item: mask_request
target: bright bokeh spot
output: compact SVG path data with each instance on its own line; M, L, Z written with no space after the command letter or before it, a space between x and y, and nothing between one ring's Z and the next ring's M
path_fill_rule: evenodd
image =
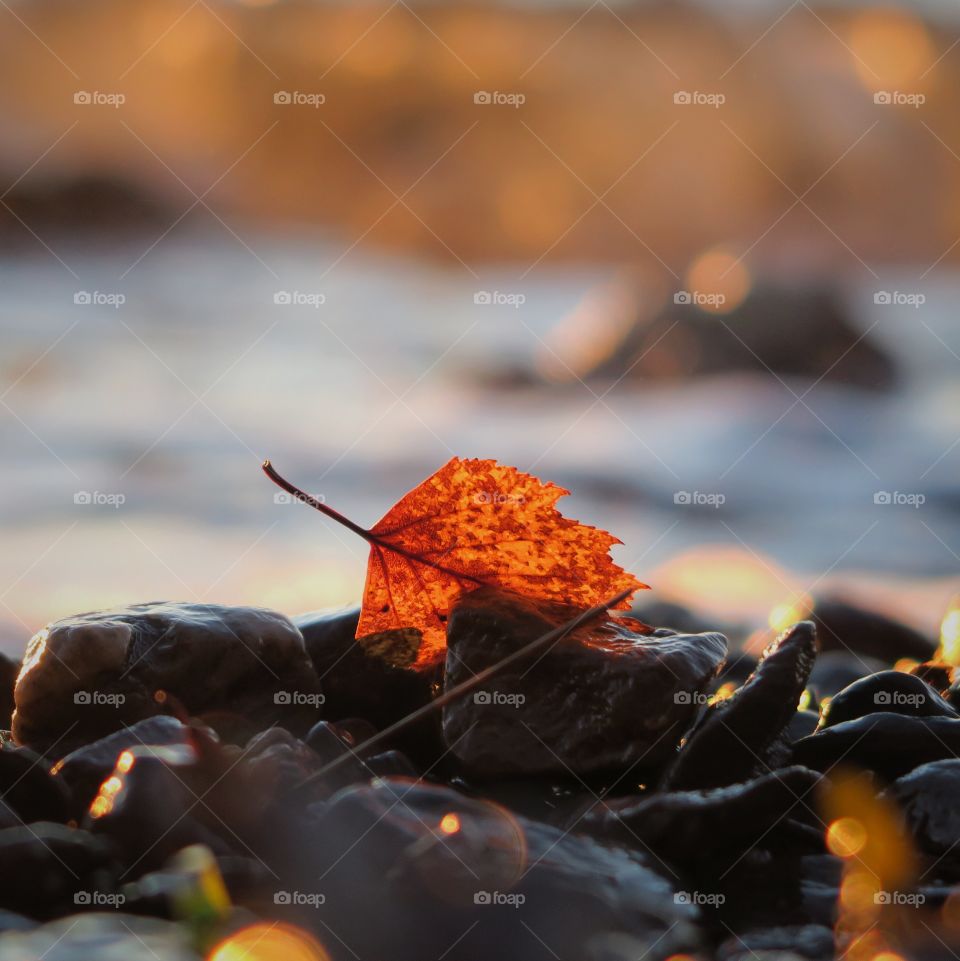
M751 277L744 263L730 250L723 248L715 248L702 253L690 266L686 275L686 288L689 292L702 296L717 295L723 299L714 305L709 302L701 303L702 309L715 313L723 314L728 313L740 305L749 292L751 285Z
M448 835L456 833L460 830L460 819L456 814L452 813L445 814L440 822L440 829L443 833Z
M903 9L881 8L866 11L854 18L850 33L850 44L855 69L863 86L872 91L890 91L916 92L924 87L924 75L937 58L927 29L917 17Z
M121 773L127 773L132 767L134 763L134 755L129 751L123 751L118 758L116 769Z
M813 606L813 600L807 595L800 595L787 602L775 606L771 611L768 619L769 627L777 632L781 632L801 620L808 618L812 612Z
M259 923L244 929L230 936L214 947L208 957L207 961L330 961L330 956L317 940L306 932L290 925Z
M852 857L860 852L866 844L867 834L865 827L859 820L851 817L844 817L838 819L830 824L826 833L826 841L828 849L836 856L844 858Z
M955 601L941 623L939 659L953 666L960 666L960 608Z

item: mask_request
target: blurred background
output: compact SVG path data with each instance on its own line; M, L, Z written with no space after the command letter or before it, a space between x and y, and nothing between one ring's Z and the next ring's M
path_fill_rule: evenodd
M653 586L655 599L684 602L710 617L759 623L813 592L836 591L934 633L956 587L960 548L960 273L960 10L946 1L892 5L753 0L736 3L338 3L193 0L11 0L0 8L0 417L3 547L0 557L0 646L15 652L48 619L112 604L165 598L268 605L292 613L360 598L366 545L302 505L279 502L258 465L269 456L279 471L365 526L452 455L496 458L571 488L564 512L620 535L617 560Z

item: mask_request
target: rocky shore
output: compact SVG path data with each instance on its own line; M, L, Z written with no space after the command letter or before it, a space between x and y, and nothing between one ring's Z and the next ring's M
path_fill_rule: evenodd
M263 609L153 602L50 623L28 643L22 664L4 663L0 773L0 958L70 961L89 958L179 959L518 959L736 958L949 957L960 938L960 690L931 640L870 612L827 600L775 638L758 660L717 631L685 633L612 613L500 672L487 686L448 704L374 751L363 746L377 733L570 618L573 611L484 588L464 596L448 618L446 662L421 673L385 653L397 647L356 643L357 609L311 613L294 619Z

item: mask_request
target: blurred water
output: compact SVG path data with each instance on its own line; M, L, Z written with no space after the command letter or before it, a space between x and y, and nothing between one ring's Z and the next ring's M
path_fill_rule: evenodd
M549 329L605 276L600 270L543 269L521 280L509 268L484 270L481 276L372 255L323 238L244 237L250 251L228 236L189 235L159 246L124 276L150 240L121 251L56 247L66 268L49 257L0 260L3 344L0 432L4 453L0 514L6 535L0 562L2 644L18 651L26 636L49 618L113 603L168 598L268 604L290 612L355 600L361 591L366 556L362 542L301 505L278 504L258 465L268 455L280 471L364 525L373 523L400 495L453 455L497 458L573 489L564 512L612 530L624 540L617 559L662 591L750 615L786 593L846 577L871 586L905 616L930 628L951 591L960 552L960 387L960 329L951 306L956 278L926 279L924 308L873 307L874 283L848 288L855 316L895 351L908 377L901 393L869 396L822 383L799 403L789 389L770 376L723 378L639 389L576 384L533 391L493 390L474 376L478 367L530 365ZM476 291L524 292L522 307L474 304ZM879 491L923 494L922 507L874 504ZM675 504L681 491L724 495L722 507ZM76 293L124 296L122 306L74 303ZM321 305L274 303L279 292L304 301L325 299ZM86 491L103 503L75 504L75 494Z

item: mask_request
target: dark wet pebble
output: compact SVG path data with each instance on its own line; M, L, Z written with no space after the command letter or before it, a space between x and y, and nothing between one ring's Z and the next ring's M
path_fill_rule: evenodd
M78 904L92 906L94 893L107 894L118 892L118 866L113 846L83 830L47 822L37 822L29 825L0 831L0 908L37 919L45 919L75 912Z
M654 793L636 798L619 798L594 805L577 827L609 842L651 851L674 866L693 866L705 859L728 859L748 849L776 843L771 832L790 815L809 819L814 802L811 793L822 778L819 774L799 766L774 772L745 783L706 791Z
M754 672L734 694L710 706L678 754L664 777L663 786L666 790L694 790L725 786L745 780L764 767L767 750L784 729L794 714L816 656L818 638L812 622L802 621L787 630L767 649Z
M284 615L260 608L178 603L149 603L70 617L51 624L31 640L25 660L28 666L18 678L12 731L16 740L46 754L56 748L59 756L142 719L159 714L194 715L228 713L261 729L278 722L304 732L320 715L321 689L300 633Z
M444 707L443 730L445 741L467 771L477 776L588 773L625 767L653 768L669 756L698 710L698 702L726 655L726 639L719 634L652 636L634 631L636 622L611 617L586 625L552 646L501 671L487 686ZM445 686L448 690L571 618L577 611L483 588L466 594L452 610L448 627Z
M823 711L820 726L826 728L873 713L886 712L920 717L933 716L959 718L960 714L928 684L918 676L898 671L889 670L868 676L853 683L835 695Z
M65 786L49 775L47 762L33 751L6 743L0 746L0 798L23 822L40 821L64 822L70 818L70 795Z
M77 749L58 761L50 770L53 777L63 783L70 792L72 803L72 816L79 817L95 797L101 784L113 771L119 755L125 750L141 746L189 745L191 741L191 729L176 718L164 715L148 718L137 723Z
M879 660L886 666L891 666L902 657L925 662L935 654L936 642L910 627L882 614L862 608L839 599L827 597L815 600L812 620L816 623L822 651L843 650Z
M916 717L882 711L837 724L802 739L794 745L793 762L821 771L827 771L840 761L872 771L888 781L901 777L922 764L960 755L960 719L941 717Z
M936 857L952 854L955 861L960 859L960 807L957 802L960 797L960 759L949 758L921 765L894 782L885 793L896 801L913 836L922 850Z
M232 848L200 820L211 808L211 803L194 779L191 770L197 763L195 750L180 746L142 747L130 748L102 787L83 820L83 826L96 836L111 840L124 859L123 880L128 881L161 867L168 858L183 847L193 844L205 844L218 854L232 853Z
M359 606L341 609L314 611L292 619L303 635L307 650L324 689L324 717L331 719L358 717L364 719L378 729L385 728L430 701L439 689L441 682L441 667L421 672L393 664L389 660L368 652L354 639L359 617ZM438 718L430 718L402 736L395 745L420 761L431 762L443 752Z

